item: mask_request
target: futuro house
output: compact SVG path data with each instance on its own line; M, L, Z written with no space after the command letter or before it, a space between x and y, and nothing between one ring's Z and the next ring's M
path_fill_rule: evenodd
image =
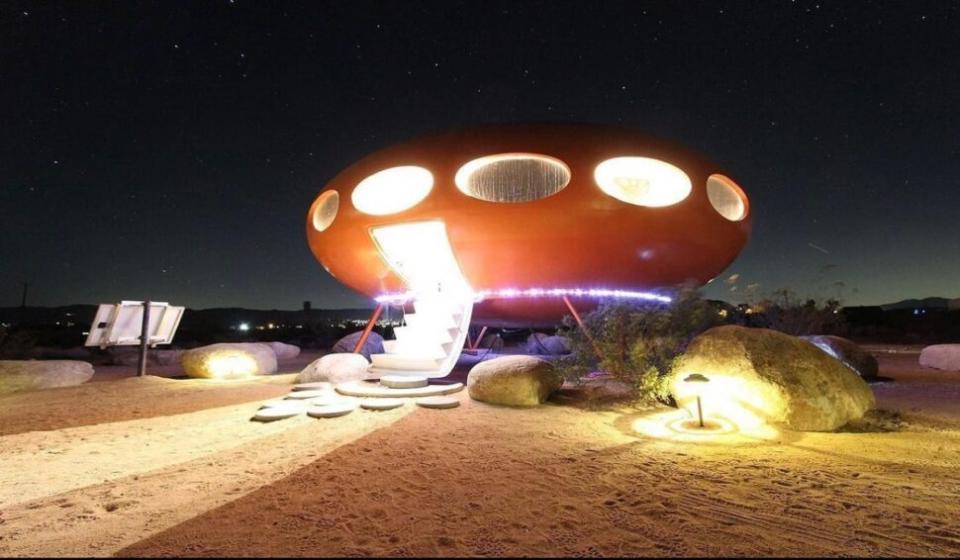
M492 326L552 324L574 309L589 310L602 296L670 301L655 290L689 281L704 284L732 263L749 239L751 216L747 195L720 166L683 146L618 127L582 124L509 124L467 128L414 139L373 153L342 171L325 187L308 210L306 229L311 251L329 273L343 283L384 303L407 305L406 326L396 329L397 340L385 344L386 354L372 356L374 373L412 373L437 377L447 375L459 356L470 322Z

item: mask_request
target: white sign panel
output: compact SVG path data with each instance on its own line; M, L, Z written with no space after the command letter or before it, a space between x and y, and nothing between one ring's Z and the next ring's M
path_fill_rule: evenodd
M111 346L138 345L140 341L144 308L143 301L123 301L118 304L103 304L99 306L84 346L97 346L104 348ZM185 307L170 306L167 302L151 302L148 329L148 343L151 347L161 344L171 343L183 314Z

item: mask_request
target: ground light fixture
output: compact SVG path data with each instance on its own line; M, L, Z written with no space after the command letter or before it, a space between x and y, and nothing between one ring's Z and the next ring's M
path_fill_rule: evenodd
M684 378L684 382L699 385L708 383L709 379L705 375L698 373L693 373ZM700 429L705 427L702 410L701 397L702 389L696 391L696 396L698 415L699 425Z

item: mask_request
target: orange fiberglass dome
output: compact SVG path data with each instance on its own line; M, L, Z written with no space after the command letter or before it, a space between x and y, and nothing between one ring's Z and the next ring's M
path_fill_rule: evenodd
M415 298L417 290L465 289L474 293L473 321L489 325L534 324L557 320L568 312L560 297L566 295L587 309L600 296L617 293L629 297L690 281L703 285L731 264L746 244L750 231L750 205L744 192L719 166L686 148L623 128L581 124L511 124L467 128L408 141L371 154L342 171L322 191L307 213L307 237L312 251L329 273L343 283L379 301L398 302Z

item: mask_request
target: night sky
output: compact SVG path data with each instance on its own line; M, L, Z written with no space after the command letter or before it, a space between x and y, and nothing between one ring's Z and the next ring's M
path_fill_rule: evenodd
M343 168L371 151L417 135L469 124L514 121L579 121L620 124L683 142L725 165L752 198L753 238L741 257L706 290L707 295L739 302L749 285L756 294L789 287L803 295L841 296L845 304L878 304L910 297L960 295L960 3L838 1L672 2L283 2L224 0L212 2L2 2L0 13L0 306L19 305L22 281L32 281L30 304L52 305L150 298L195 307L297 308L307 299L316 307L368 306L370 301L335 282L311 256L303 233L307 207L328 180ZM736 291L724 280L737 273Z

